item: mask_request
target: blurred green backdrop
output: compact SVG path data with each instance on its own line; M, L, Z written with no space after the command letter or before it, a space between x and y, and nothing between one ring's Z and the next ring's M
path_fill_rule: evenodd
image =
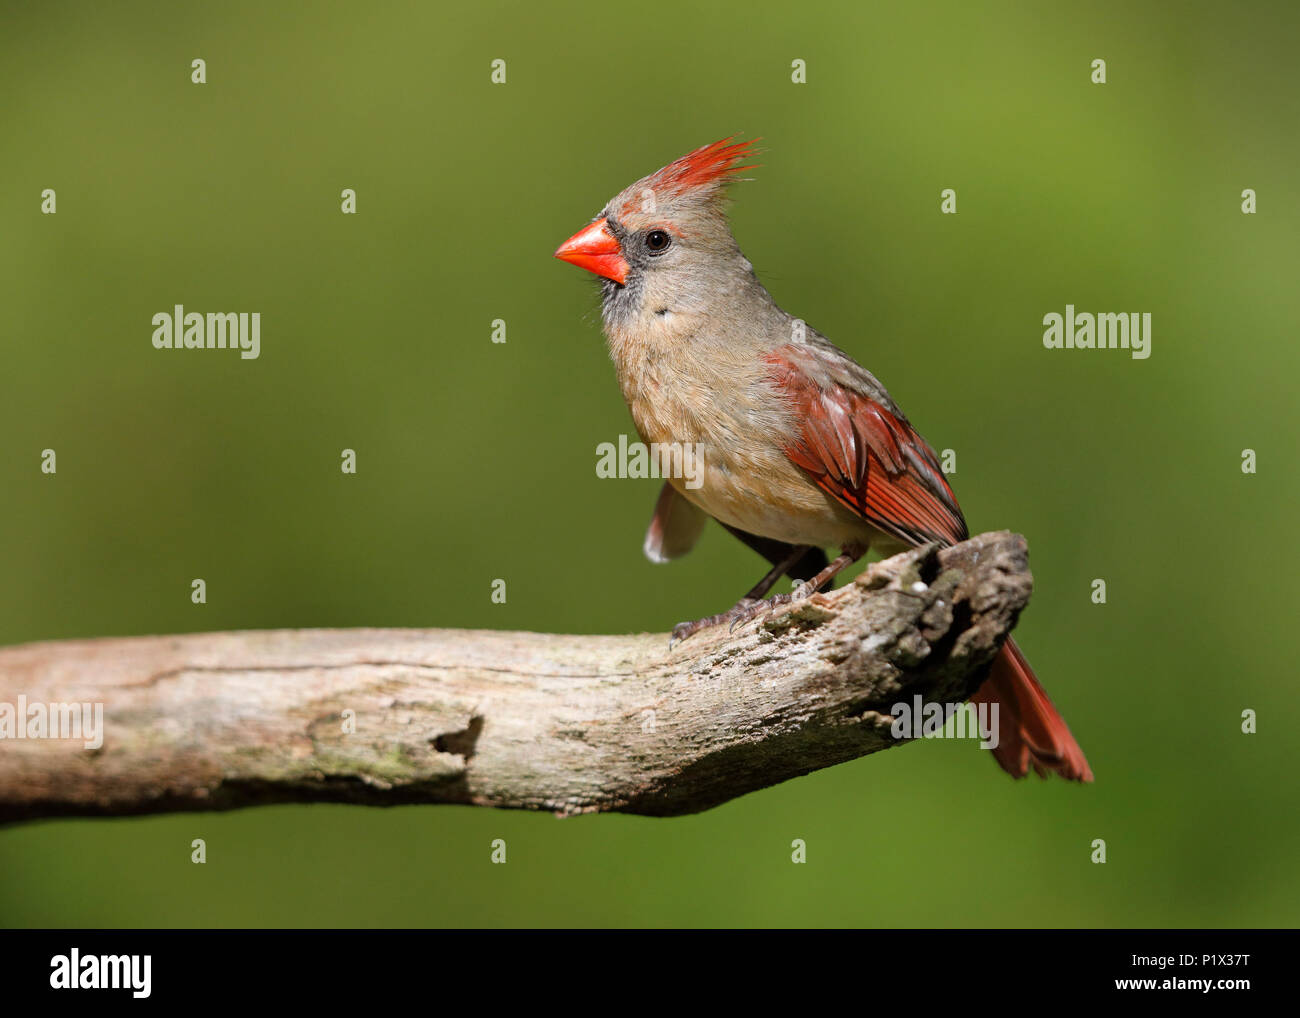
M595 444L633 430L602 343L594 283L550 253L620 188L695 146L738 132L763 138L763 167L735 190L736 235L775 297L875 370L933 445L958 453L955 485L974 531L1011 527L1029 538L1037 590L1017 635L1093 762L1096 786L1010 781L970 743L930 742L826 770L683 820L554 817L463 808L268 808L231 814L43 824L0 830L0 924L33 925L1295 925L1300 914L1300 787L1295 780L1294 554L1284 538L1297 507L1296 350L1300 91L1294 53L1300 14L1294 4L793 4L762 0L735 9L671 0L654 5L5 3L0 41L0 277L6 281L0 400L0 642L243 628L430 625L594 632L654 630L727 607L761 572L760 560L716 527L686 560L652 567L639 550L658 482L595 478ZM150 316L173 306L263 312L261 358L152 349ZM1064 307L1153 313L1153 356L1043 349L1041 318ZM509 864L489 864L489 842L508 840ZM939 215L941 189L957 190L958 215ZM359 451L358 475L339 473L342 448ZM1259 711L1259 735L1240 734L1242 709ZM357 189L358 215L339 213L342 188ZM208 605L190 604L194 576L208 580ZM490 603L492 578L508 580L508 605ZM1109 863L1089 863L1092 839L1107 839ZM189 863L194 837L208 840L207 865ZM42 189L57 190L57 215L39 214ZM57 476L38 470L45 447L58 450ZM1259 214L1241 214L1242 189L1258 191ZM791 839L806 839L808 864L790 863ZM1091 604L1092 579L1108 581L1108 604ZM1107 60L1108 83L1090 83L1092 59ZM190 83L192 59L207 61L207 85ZM1258 451L1258 474L1242 474L1242 449ZM507 84L489 83L494 58L507 60ZM492 320L508 322L508 343L490 343ZM793 59L807 61L807 84L791 83Z

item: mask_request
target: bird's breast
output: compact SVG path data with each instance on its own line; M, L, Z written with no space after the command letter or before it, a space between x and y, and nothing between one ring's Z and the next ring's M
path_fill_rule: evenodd
M660 357L643 359L638 370L621 377L624 394L641 439L658 452L663 474L680 493L719 521L753 534L793 544L827 546L871 540L873 529L832 499L788 459L785 449L797 440L797 423L760 366L735 365L721 371L716 364L684 372L684 364Z

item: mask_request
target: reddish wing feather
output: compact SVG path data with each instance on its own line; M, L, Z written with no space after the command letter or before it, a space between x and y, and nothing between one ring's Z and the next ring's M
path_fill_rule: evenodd
M799 439L785 450L790 459L830 495L882 531L910 545L933 540L949 545L967 538L965 519L930 447L901 416L864 393L829 380L819 384L798 363L807 360L807 352L788 347L768 355L774 380L793 406L802 424ZM1070 780L1091 782L1094 778L1081 750L1013 640L1008 639L995 659L988 678L971 698L973 702L997 702L1009 712L1009 724L999 726L1002 740L994 755L1001 766L1016 777L1024 776L1031 766L1040 776L1052 771Z
M799 441L786 449L787 456L825 491L880 530L912 546L934 540L948 545L966 539L967 527L956 500L929 445L900 417L869 397L840 385L821 386L780 350L768 356L776 382L795 408L802 425Z

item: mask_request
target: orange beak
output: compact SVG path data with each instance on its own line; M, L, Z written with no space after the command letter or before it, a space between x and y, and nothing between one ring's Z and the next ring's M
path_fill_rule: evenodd
M555 257L621 284L625 282L629 267L622 256L618 242L606 225L604 218L590 224L565 241L555 252Z

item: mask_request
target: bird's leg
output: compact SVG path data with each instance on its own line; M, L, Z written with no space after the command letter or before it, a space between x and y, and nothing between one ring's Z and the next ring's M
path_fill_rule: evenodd
M733 630L763 613L808 597L822 588L840 572L865 555L868 548L866 544L851 544L843 547L842 554L810 579L802 583L790 594L779 594L765 600L761 599L781 575L808 552L807 546L795 547L787 559L777 563L749 593L729 611L692 622L679 623L673 630L670 640L670 649L676 643L703 629L726 623Z
M795 546L787 558L775 564L771 570L742 598L742 602L752 602L757 601L764 597L771 588L787 570L793 567L804 555L809 549L805 546Z
M757 584L729 611L690 622L683 622L675 625L670 638L670 649L676 643L705 628L731 622L757 605L762 604L761 600L782 575L802 559L810 551L810 546L793 546L786 558L774 564L773 568L759 580Z
M744 624L760 614L811 596L833 579L837 574L861 558L868 549L866 545L852 544L843 547L840 555L814 576L798 586L790 594L779 594L765 600L751 604L731 619L730 627L733 631L737 626Z
M797 588L789 597L794 600L806 597L819 590L840 572L860 559L868 550L867 545L851 544L843 547L841 555L829 564L816 575Z
M762 556L774 565L786 558L793 549L794 545L772 539L760 537L719 521L724 528L748 547ZM804 556L786 569L786 573L792 580L800 581L814 575L828 564L825 553L820 547L807 546Z

